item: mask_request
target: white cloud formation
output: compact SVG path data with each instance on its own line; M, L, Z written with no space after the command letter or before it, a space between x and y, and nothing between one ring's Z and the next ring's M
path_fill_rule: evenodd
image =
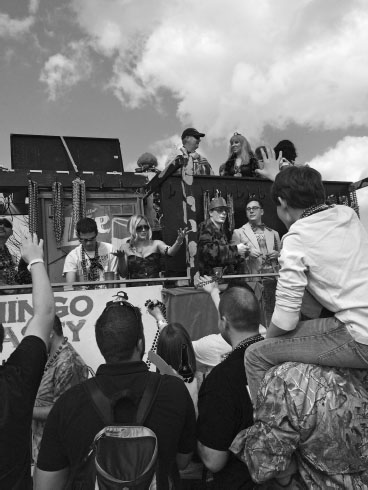
M0 12L0 37L7 38L13 38L18 39L28 33L35 22L35 17L33 16L37 13L39 6L39 0L29 0L29 16L22 19L17 19L11 18L8 14Z
M307 127L335 129L368 124L368 62L367 58L368 34L368 13L365 0L326 0L322 2L315 0L285 0L277 2L273 0L259 0L256 5L253 0L227 0L226 5L220 0L170 0L170 2L145 0L72 0L79 23L97 52L111 58L112 66L110 86L122 104L135 108L159 96L162 89L169 90L178 100L178 115L184 123L193 123L207 133L209 139L221 138L238 128L251 139L258 139L267 124L282 130L291 122Z
M92 64L90 59L88 46L83 42L73 42L68 45L67 54L58 53L52 56L46 62L40 75L40 81L46 84L49 100L55 101L59 96L63 94L69 89L78 83L89 78L92 71Z
M30 29L34 23L34 17L30 16L23 19L13 19L8 15L0 12L0 37L5 38L13 38L18 39L30 31Z
M321 174L324 180L330 180L356 182L368 176L368 137L352 137L348 136L343 139L333 148L328 149L323 155L319 155L307 163L312 167L318 170Z

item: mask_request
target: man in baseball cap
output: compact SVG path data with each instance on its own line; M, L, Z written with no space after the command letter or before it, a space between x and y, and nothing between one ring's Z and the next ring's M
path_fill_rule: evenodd
M188 174L193 175L213 175L214 173L210 164L206 158L201 155L196 151L199 145L201 138L205 136L205 133L200 132L194 128L186 128L183 132L181 137L183 146L176 154L175 156L170 156L166 165L167 168L170 164L174 164L176 168L175 174L179 173L181 168L185 167Z

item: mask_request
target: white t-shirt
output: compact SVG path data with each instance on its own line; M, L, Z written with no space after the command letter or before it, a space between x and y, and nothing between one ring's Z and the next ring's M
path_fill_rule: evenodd
M117 271L117 257L111 254L115 251L111 244L103 242L98 242L98 251L100 259L100 262L103 267L104 271ZM66 257L63 270L63 276L68 272L75 272L82 271L82 257L81 255L82 245L79 245L69 253ZM87 270L90 266L90 261L89 257L93 258L95 256L94 252L85 253L86 263ZM103 276L101 273L101 280L103 280Z
M272 321L279 328L288 331L294 330L299 320L299 313L306 286L315 299L323 306L334 313L336 318L345 324L353 338L360 343L368 344L368 235L354 210L346 206L338 205L326 210L296 221L282 239L282 248L279 262L281 267L276 292L276 303Z

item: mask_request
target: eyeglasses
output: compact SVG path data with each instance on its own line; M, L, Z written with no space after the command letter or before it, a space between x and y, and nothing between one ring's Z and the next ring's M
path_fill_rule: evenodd
M256 206L252 207L247 207L246 210L248 212L256 211L262 208L258 207L260 206Z
M93 242L95 239L96 241L97 235L93 236L95 237L89 238L82 238L78 236L79 241L85 243Z
M140 225L136 227L136 231L139 232L143 231L147 231L149 230L149 226L147 225Z

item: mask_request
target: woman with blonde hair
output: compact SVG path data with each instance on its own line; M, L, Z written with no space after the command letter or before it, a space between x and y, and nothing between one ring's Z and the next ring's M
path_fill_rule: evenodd
M153 278L160 277L161 265L161 256L167 255L172 256L176 254L179 250L184 241L187 231L188 230L179 228L177 239L174 244L170 246L160 240L152 240L152 230L148 220L144 215L139 214L132 215L128 222L127 226L130 236L121 246L117 253L118 259L118 271L121 277L130 279Z
M229 155L227 161L220 166L219 173L220 176L250 177L255 177L255 169L258 168L257 161L247 139L241 134L236 132L230 139Z

